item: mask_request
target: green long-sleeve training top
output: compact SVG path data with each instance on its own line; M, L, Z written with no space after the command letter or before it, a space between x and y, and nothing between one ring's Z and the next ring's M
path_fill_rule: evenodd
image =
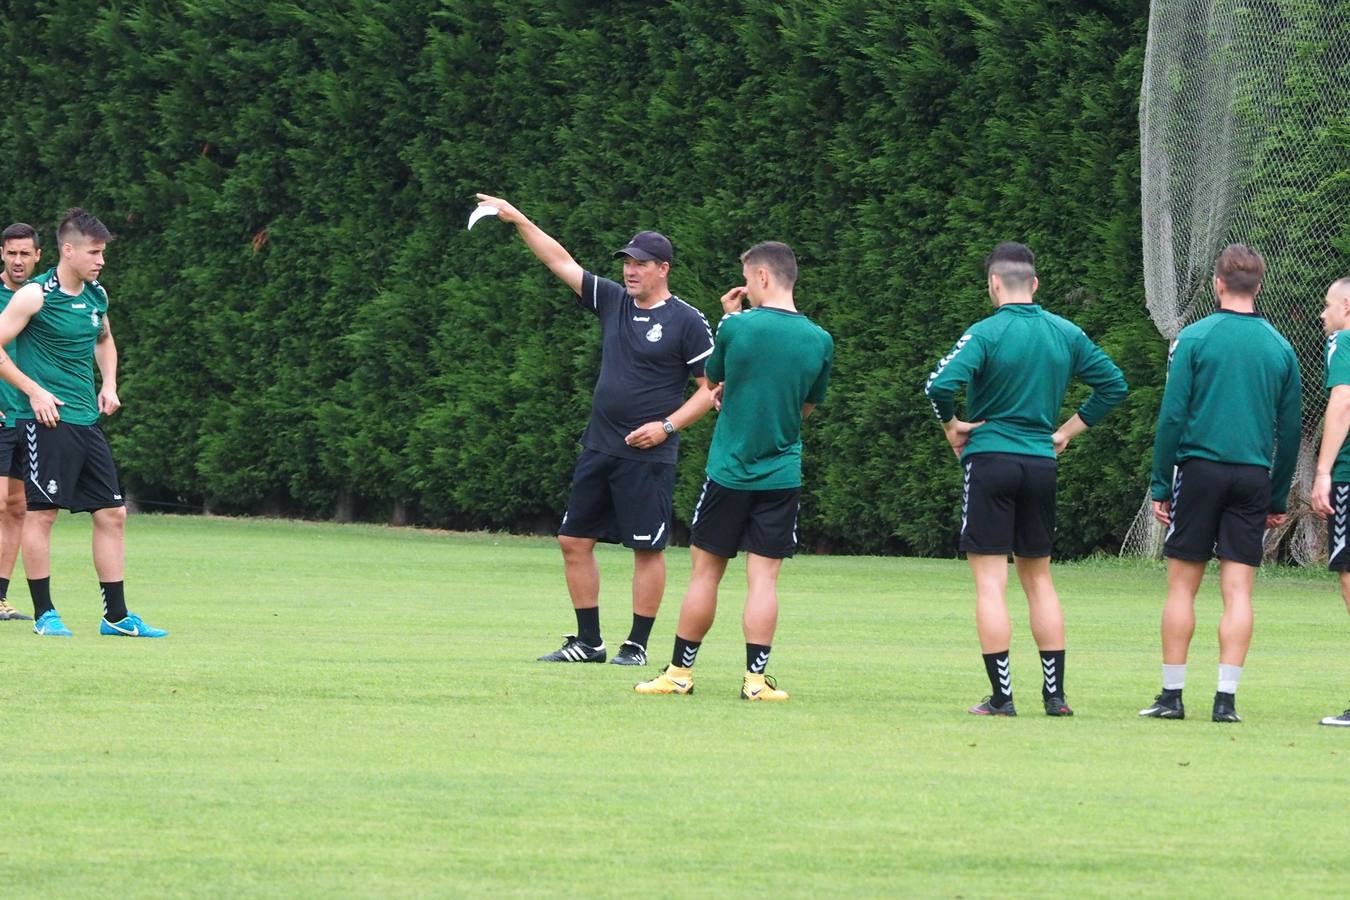
M1302 385L1297 357L1288 341L1260 315L1220 310L1181 330L1169 353L1168 376L1156 427L1150 496L1159 502L1170 497L1174 467L1194 457L1234 465L1258 465L1271 470L1271 513L1285 513L1299 447Z
M1054 457L1053 436L1069 380L1076 376L1095 390L1077 412L1087 425L1094 426L1127 395L1127 384L1118 367L1077 325L1034 304L1004 304L995 313L972 326L938 364L927 380L925 391L939 420L945 422L955 414L955 393L966 384L966 420L986 423L973 430L961 459L975 454L997 452Z

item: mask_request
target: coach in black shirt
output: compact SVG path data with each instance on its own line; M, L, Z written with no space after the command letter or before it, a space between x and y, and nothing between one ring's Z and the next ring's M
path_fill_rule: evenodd
M566 579L577 621L577 634L568 636L560 649L539 659L557 662L604 662L608 657L599 626L599 574L593 551L597 540L622 544L634 551L632 630L611 662L623 665L646 665L646 645L665 587L664 549L669 538L679 431L705 414L714 404L702 367L713 346L712 331L700 311L671 294L667 282L674 251L669 240L658 232L642 231L614 255L623 259L623 285L584 270L562 246L506 201L479 193L478 200L498 208L500 220L513 224L532 253L577 294L579 304L599 318L602 336L602 360L568 502L557 537L564 557ZM683 394L691 376L699 387L687 400Z

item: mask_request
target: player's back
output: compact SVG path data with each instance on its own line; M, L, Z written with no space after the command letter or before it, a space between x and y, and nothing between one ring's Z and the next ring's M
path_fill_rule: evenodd
M973 432L966 453L1004 452L1054 456L1051 439L1066 389L1075 369L1075 336L1080 333L1076 326L1034 304L1007 304L971 329L972 338L983 341L984 360L968 384L967 418L986 423Z
M1220 310L1183 329L1172 349L1172 367L1186 366L1185 373L1169 372L1169 378L1189 376L1189 405L1178 449L1178 461L1194 457L1235 464L1271 465L1276 423L1280 414L1280 403L1292 379L1297 377L1297 360L1291 345L1269 322L1259 315Z

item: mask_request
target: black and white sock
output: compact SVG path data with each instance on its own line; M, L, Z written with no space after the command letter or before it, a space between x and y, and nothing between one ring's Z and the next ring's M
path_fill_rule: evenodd
M1043 672L1043 699L1048 699L1053 696L1064 696L1064 683L1065 649L1055 651L1040 651L1040 655Z
M687 640L677 635L675 641L671 665L680 668L691 668L695 661L701 642Z
M111 623L116 623L127 617L128 613L124 597L124 582L119 581L115 582L100 582L100 589L103 601L104 613L104 619Z
M991 705L1000 706L1012 698L1009 650L999 652L982 654L991 686Z
M766 668L771 648L769 645L762 645L746 643L747 671L756 674L763 674Z

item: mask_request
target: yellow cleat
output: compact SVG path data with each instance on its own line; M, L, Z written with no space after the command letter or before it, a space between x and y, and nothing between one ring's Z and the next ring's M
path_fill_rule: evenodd
M694 689L692 669L667 665L660 675L650 680L638 683L634 688L637 693L654 695L663 694L692 694Z
M755 701L786 701L789 697L788 692L778 689L774 680L770 677L763 674L753 673L746 671L741 691L741 699Z

